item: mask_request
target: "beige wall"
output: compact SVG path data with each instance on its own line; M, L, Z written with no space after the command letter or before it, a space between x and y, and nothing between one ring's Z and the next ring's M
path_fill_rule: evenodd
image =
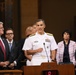
M21 2L20 6L21 4L21 36L24 37L25 37L25 32L24 32L27 26L32 25L34 22L38 17L38 0L21 0L20 4Z

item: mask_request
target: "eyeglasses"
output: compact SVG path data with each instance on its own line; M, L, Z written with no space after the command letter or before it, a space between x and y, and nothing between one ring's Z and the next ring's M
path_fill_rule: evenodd
M39 24L41 25L37 24L37 26L43 26L45 24Z
M6 35L13 35L13 33L6 33Z

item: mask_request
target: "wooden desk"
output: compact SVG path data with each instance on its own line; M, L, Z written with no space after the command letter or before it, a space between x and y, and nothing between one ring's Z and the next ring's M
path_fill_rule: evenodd
M23 71L21 70L0 70L0 75L22 75Z

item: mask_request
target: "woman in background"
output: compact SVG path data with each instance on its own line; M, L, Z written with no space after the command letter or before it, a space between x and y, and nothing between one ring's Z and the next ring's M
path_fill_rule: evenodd
M62 62L63 63L73 63L75 66L75 56L76 46L76 42L72 41L71 38L71 32L68 30L66 30L62 33L63 41L59 42L58 44L57 57L56 55L57 62L58 64Z

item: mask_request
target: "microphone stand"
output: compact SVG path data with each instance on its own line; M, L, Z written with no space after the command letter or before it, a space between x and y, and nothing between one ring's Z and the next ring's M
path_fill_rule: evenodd
M46 54L48 62L49 62L49 59L48 54L46 50L45 43L43 43Z

